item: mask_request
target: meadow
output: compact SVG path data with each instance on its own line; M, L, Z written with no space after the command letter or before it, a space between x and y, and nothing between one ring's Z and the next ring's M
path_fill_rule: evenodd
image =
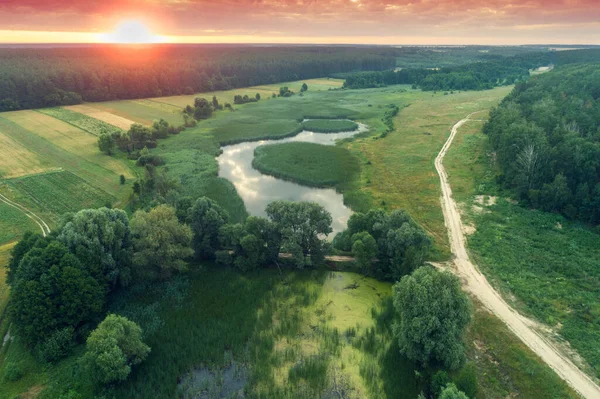
M469 122L459 132L445 162L447 166L454 195L460 203L466 221L474 229L468 239L469 250L475 261L493 285L501 291L505 299L514 307L551 327L553 335L565 340L586 360L581 365L593 374L600 375L600 330L597 321L600 316L600 273L597 266L600 260L600 235L589 227L576 222L569 221L559 215L529 209L512 201L507 193L495 183L496 167L493 163L487 137L481 132L482 122Z
M302 123L304 130L323 133L344 132L358 130L358 126L355 122L347 120L314 119L312 120L307 120Z
M356 180L360 172L359 160L346 149L341 147L334 147L311 143L285 143L260 146L255 149L255 157L252 164L253 167L263 173L311 187L328 187L341 185Z

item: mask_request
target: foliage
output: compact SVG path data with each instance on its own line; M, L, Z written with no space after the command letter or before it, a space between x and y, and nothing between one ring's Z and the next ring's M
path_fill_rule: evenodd
M57 237L70 251L76 255L98 281L103 281L108 287L113 288L118 285L125 286L130 282L133 247L128 215L122 210L118 209L99 208L82 210L74 214L68 215L63 220L63 224Z
M97 315L103 307L105 299L105 292L102 285L90 275L86 265L79 261L77 257L70 253L64 245L53 239L48 238L43 240L38 240L35 245L21 260L12 282L11 297L11 317L21 336L31 345L42 342L51 336L55 331L68 327L76 327Z
M256 102L260 100L260 94L257 93L256 96L240 95L235 95L234 98L234 104L244 104L254 102Z
M286 86L281 86L283 87L280 87L278 96L281 97L290 97L294 95L295 93Z
M15 49L3 49L0 56L0 111L80 103L84 101L104 101L118 99L142 98L193 93L320 77L337 72L393 68L396 59L388 51L376 48L307 47L249 48L245 47L195 46L186 48L179 46L163 46L159 57L152 48L129 49L110 46L100 46L92 48ZM18 89L28 86L28 90Z
M366 231L362 231L352 235L351 239L352 245L351 249L357 264L363 271L366 275L371 275L375 274L371 269L374 260L378 254L378 248L377 243L373 237Z
M594 224L600 224L600 102L600 73L597 65L582 65L555 69L549 73L532 77L528 82L518 85L513 91L492 114L484 129L497 156L497 161L502 171L501 182L507 187L514 189L520 199L532 206L547 211L558 212L571 219L577 219Z
M463 340L465 330L471 318L471 306L469 298L461 289L460 280L449 272L439 272L429 267L421 267L395 284L393 288L394 304L399 320L394 327L394 332L399 343L400 351L408 357L424 365L440 365L448 369L458 369L465 361L465 350Z
M301 87L300 93L301 91L302 93L307 91L308 89L308 85L305 83L303 83Z
M9 362L7 362L4 367L4 371L3 378L6 382L13 382L19 380L23 375L23 371L19 363Z
M348 120L341 120L319 119L311 119L303 122L302 123L304 130L313 131L311 132L329 133L353 131L358 129L358 124L352 121Z
M439 399L469 399L464 392L458 390L458 389L455 384L449 383L442 391L439 397Z
M126 379L131 372L131 368L146 359L150 349L142 340L142 331L138 325L121 316L109 314L90 335L87 340L85 357L92 370L94 376L104 383L118 382Z
M510 57L503 57L499 59L469 63L463 65L439 68L408 68L395 71L391 70L378 72L361 72L347 76L343 88L358 89L376 87L381 87L394 84L410 84L415 85L426 91L475 90L485 90L501 85L509 85L526 79L529 75L529 70L542 66L550 64L550 57L545 53L531 53Z
M324 260L326 245L324 237L332 232L331 226L332 220L331 216L321 205L310 202L300 202L276 201L269 204L266 209L266 213L280 233L282 238L281 251L291 255L297 268L321 264Z
M186 225L180 224L175 213L175 209L166 205L160 205L147 212L139 209L134 215L131 221L131 230L133 237L133 245L135 252L133 257L136 273L143 277L156 278L167 278L175 271L185 270L187 266L185 260L194 253L190 247L192 236L192 230Z
M205 197L200 197L188 211L188 223L193 233L192 246L196 257L200 259L212 259L219 248L219 229L228 222L229 217L228 213L224 210L214 201Z
M224 250L219 253L217 259L220 263L231 264L241 271L253 270L276 262L278 258L281 245L281 238L273 223L267 219L258 217L249 217L244 224L228 224L221 227L219 233L221 243Z
M99 136L98 141L98 147L100 151L108 155L112 155L115 151L116 147L115 139L111 136L108 134L104 133Z
M373 209L365 213L353 213L348 222L348 228L343 232L336 235L333 242L334 247L343 251L351 251L353 247L353 238L356 234L367 233L376 241L378 248L377 256L378 264L367 268L380 278L398 280L404 275L409 274L422 264L431 244L431 240L423 230L410 217L405 211L397 210L389 214L380 209Z
M263 173L287 180L291 180L300 184L315 187L326 187L340 185L353 181L360 172L360 166L357 158L344 148L310 143L293 142L280 144L271 144L257 147L254 152L255 156L252 162L253 167Z
M39 346L38 350L40 359L44 362L53 363L60 359L65 357L69 354L75 343L74 340L74 328L70 326L59 330L57 330L42 343Z

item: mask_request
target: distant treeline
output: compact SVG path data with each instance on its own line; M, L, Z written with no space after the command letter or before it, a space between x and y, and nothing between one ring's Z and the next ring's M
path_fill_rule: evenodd
M135 47L101 46L76 48L16 49L0 49L0 111L75 104L84 101L101 101L187 94L327 76L339 72L391 69L396 65L395 53L389 49L380 48L314 47L260 47L166 46Z
M347 75L344 88L357 89L379 87L396 84L410 84L427 91L480 90L489 89L501 85L508 85L528 78L530 69L551 64L550 53L530 53L509 57L489 57L488 61L475 62L460 66L445 67L437 69L427 68L408 68L395 71L389 70L385 71L352 73Z
M506 186L514 189L522 201L536 208L561 213L567 217L595 224L600 224L600 64L562 66L551 72L533 77L529 81L518 84L510 95L491 113L491 117L485 128L502 172L501 181Z

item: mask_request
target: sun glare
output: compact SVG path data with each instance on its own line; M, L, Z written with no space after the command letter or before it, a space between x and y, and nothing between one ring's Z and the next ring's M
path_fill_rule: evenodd
M138 20L126 20L119 23L113 32L104 35L104 41L109 43L130 44L156 43L160 41L158 36L154 35L148 28L148 27Z

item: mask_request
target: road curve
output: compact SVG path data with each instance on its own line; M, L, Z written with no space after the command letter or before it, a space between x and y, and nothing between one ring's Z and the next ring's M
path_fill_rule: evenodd
M577 367L552 341L536 330L538 323L521 315L509 305L489 283L485 277L471 261L466 249L461 217L453 197L446 170L443 165L443 160L459 128L467 122L473 114L471 114L464 119L455 124L448 139L435 160L435 167L440 177L442 192L441 203L450 241L451 249L454 256L454 271L461 278L466 289L481 302L490 311L503 321L513 333L519 337L523 342L575 390L586 399L600 399L600 387L586 374Z
M49 233L50 233L50 229L46 222L30 210L0 194L0 201L20 211L25 214L28 218L32 219L40 228L44 237Z

